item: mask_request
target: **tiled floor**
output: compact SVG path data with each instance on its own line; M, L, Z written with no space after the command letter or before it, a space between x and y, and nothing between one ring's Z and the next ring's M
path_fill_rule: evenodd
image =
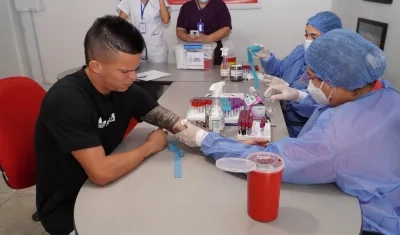
M40 235L45 234L44 230L40 222L34 222L31 218L32 214L36 211L35 204L35 189L34 187L27 189L18 191L9 188L5 183L2 177L0 177L0 235Z

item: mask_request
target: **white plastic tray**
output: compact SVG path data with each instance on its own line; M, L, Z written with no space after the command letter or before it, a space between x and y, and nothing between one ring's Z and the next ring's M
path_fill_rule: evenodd
M264 139L270 141L271 141L272 133L271 128L271 124L268 120L266 123L264 129L264 130L261 134L258 130L260 129L259 125L259 121L255 121L257 120L253 121L252 131L251 135L242 135L238 133L237 136L237 140L242 141L244 141L253 138L257 138ZM254 133L258 133L257 135Z

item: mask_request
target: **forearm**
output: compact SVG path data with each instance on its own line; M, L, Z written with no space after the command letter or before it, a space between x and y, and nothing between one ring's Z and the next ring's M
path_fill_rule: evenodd
M186 31L185 29L181 28L177 28L176 30L176 34L179 39L185 42L188 42L188 36L189 36Z
M164 24L168 24L169 22L171 17L170 16L170 12L169 12L167 7L164 1L165 0L160 0L160 12L161 20Z
M230 31L230 27L224 27L220 29L213 33L207 36L211 37L210 38L210 41L214 42L222 40L224 38L229 35Z
M245 158L252 153L255 152L265 151L265 148L263 147L252 145L254 146L247 145L232 139L228 138L222 137L216 133L210 132L205 138L202 143L200 149L204 155L212 157L216 160L223 158L229 157L238 158Z
M171 111L161 106L157 106L147 114L143 117L141 118L143 121L158 127L163 128L167 130L173 134L175 134L187 128L185 126L181 124L181 118L177 115Z
M272 54L268 57L270 58L262 58L260 59L260 63L265 73L273 76L280 77L281 77L281 72L280 74L281 68L281 61L273 55Z
M110 155L105 158L104 164L104 168L102 171L103 178L99 181L95 182L99 184L104 185L111 183L116 180L130 172L138 166L143 160L149 156L154 153L151 143L147 142L138 147L128 152L124 152Z

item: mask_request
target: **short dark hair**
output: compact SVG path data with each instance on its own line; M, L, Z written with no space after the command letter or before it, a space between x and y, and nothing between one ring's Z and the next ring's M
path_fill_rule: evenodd
M95 20L95 21L86 34L84 41L84 48L86 65L88 65L91 60L106 60L110 53L121 52L131 54L141 54L145 47L145 41L138 29L130 23L118 16L106 15Z

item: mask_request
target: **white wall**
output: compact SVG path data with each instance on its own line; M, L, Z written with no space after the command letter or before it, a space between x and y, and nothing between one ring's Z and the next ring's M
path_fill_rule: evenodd
M114 0L73 0L65 1L43 0L46 10L35 14L35 20L41 56L45 73L45 79L49 82L54 82L59 73L69 68L79 66L84 63L83 44L84 34L96 18L105 14L117 14ZM234 44L236 54L245 60L246 47L250 44L255 42L265 44L279 56L287 55L297 44L302 43L305 23L309 17L319 11L331 9L332 0L304 0L300 1L288 0L262 0L262 9L250 10L232 10L233 30L228 46ZM171 49L176 42L175 29L178 12L173 11L171 23L166 29L166 37ZM170 49L170 62L174 57Z
M399 19L400 11L400 2L396 1L391 5L368 2L357 0L333 0L333 11L341 17L344 27L352 30L356 30L357 22L358 17L384 22L389 24L384 51L387 57L388 66L384 77L389 80L398 88L400 88L400 61L399 57L400 53L400 23Z
M29 67L29 63L24 39L22 29L21 22L19 18L19 14L15 10L12 0L2 0L0 3L0 78L20 75L25 76L31 77L31 72Z

